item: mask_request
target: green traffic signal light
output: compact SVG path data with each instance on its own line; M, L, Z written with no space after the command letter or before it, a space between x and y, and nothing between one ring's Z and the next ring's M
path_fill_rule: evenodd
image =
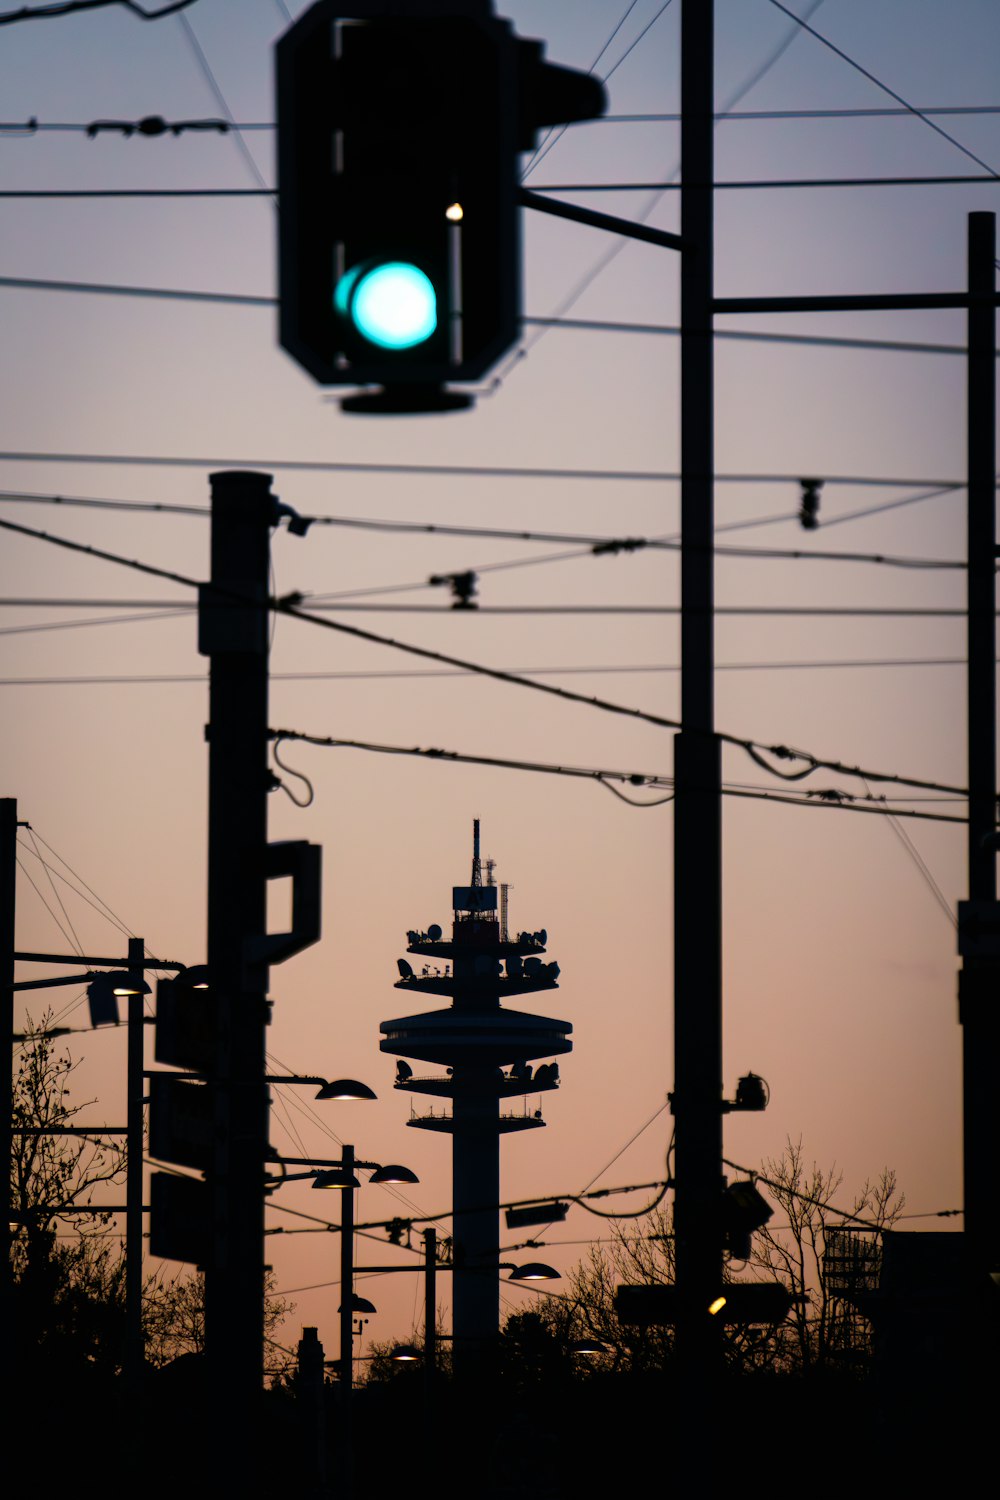
M414 348L429 339L438 326L436 290L430 278L415 265L400 260L356 267L339 281L334 293L334 304L339 314L369 342L383 349L400 350Z

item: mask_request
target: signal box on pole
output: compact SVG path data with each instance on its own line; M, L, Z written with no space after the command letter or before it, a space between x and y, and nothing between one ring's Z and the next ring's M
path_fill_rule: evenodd
M449 383L479 380L518 337L521 311L520 212L517 201L520 152L533 147L539 126L598 116L605 106L603 86L589 75L544 63L542 43L517 39L509 22L493 16L487 0L318 0L277 44L280 344L321 384L381 387L345 400L345 410L382 412L446 410L471 405L470 395L446 389Z

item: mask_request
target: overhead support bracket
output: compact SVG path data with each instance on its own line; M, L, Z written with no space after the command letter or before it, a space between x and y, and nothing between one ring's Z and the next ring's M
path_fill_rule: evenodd
M517 198L521 206L574 222L666 248L680 250L686 246L680 235L635 222L616 216L585 209L577 205L550 198L523 188L518 190Z

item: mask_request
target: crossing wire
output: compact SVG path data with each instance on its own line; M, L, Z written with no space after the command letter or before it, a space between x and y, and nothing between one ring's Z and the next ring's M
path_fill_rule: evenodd
M621 716L675 730L683 729L681 721L532 679L394 639L341 621L329 619L299 608L290 598L269 600L269 606L277 612L334 632L378 644L487 677ZM718 731L715 738L744 750L769 773L786 780L800 780L817 769L826 769L851 777L966 795L966 789L931 781L848 766L837 760L816 757L810 752L792 749L782 744L770 745ZM196 579L85 544L74 542L20 524L0 519L1 528L195 589L200 586ZM787 774L770 765L762 756L771 755L779 759L805 763ZM245 603L239 594L233 595L234 602Z

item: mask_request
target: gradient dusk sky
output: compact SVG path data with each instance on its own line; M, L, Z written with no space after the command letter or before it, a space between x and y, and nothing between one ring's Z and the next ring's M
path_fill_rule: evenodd
M9 286L10 277L274 296L275 203L258 197L4 200L0 517L203 578L209 566L206 516L38 504L53 495L206 508L210 471L246 467L272 472L278 494L302 514L592 537L672 537L678 528L679 344L672 334L526 325L521 351L470 415L376 420L347 416L277 346L273 308ZM450 921L450 887L468 879L473 817L510 893L512 928L547 928L561 983L536 1008L572 1022L574 1047L543 1107L548 1128L504 1141L501 1191L511 1199L649 1182L664 1175L672 1049L672 808L627 806L594 780L288 744L281 757L316 788L308 810L275 793L270 834L324 845L324 939L273 973L272 1053L284 1069L366 1079L378 1103L320 1105L284 1090L273 1111L272 1140L286 1154L329 1156L346 1140L366 1159L406 1162L421 1178L404 1203L383 1188L361 1190L359 1220L446 1210L451 1198L448 1142L405 1126L410 1108L378 1048L379 1022L414 1008L393 986L409 928ZM843 1169L842 1203L888 1163L917 1215L961 1206L961 1091L953 905L966 891L964 826L730 797L724 802L725 1082L752 1069L770 1082L768 1113L728 1119L726 1155L752 1167L801 1136L807 1160ZM96 894L157 956L198 963L205 953L206 691L189 592L8 532L2 545L4 782L45 846L23 831L16 934L21 950L124 952L124 936L91 904ZM719 338L717 345L717 519L727 543L798 551L802 559L719 556L719 605L962 609L962 572L821 559L830 551L961 561L964 549L964 317L958 312L720 318L719 329L919 343L925 352ZM273 121L272 44L304 5L273 0L206 0L151 24L118 7L0 28L0 189L249 188L274 182L272 130L143 138L22 127L221 116L264 126ZM333 615L396 638L671 717L679 708L679 626L672 614L490 614L490 606L676 606L678 556L664 549L595 556L585 546L331 526L274 538L275 589L438 612ZM961 617L720 616L716 719L725 732L915 778L965 785L965 627ZM670 731L485 679L453 673L285 618L274 630L271 723L322 736L670 777ZM718 180L981 176L983 168L767 0L717 0L717 108L802 114L719 122ZM962 290L968 213L1000 208L998 183L719 190L717 288L720 295ZM790 7L875 78L920 110L983 107L931 119L993 171L1000 169L1000 6L986 0L795 0ZM678 263L674 253L532 214L525 223L525 314L661 326L678 323ZM609 75L610 115L665 115L678 110L678 5L651 0L515 0L500 9L559 62ZM579 125L558 136L526 180L588 205L677 229L678 125L664 119ZM268 1256L297 1306L281 1337L292 1346L306 1323L336 1352L337 1241L275 1207ZM88 1120L123 1123L125 1049L121 1034L74 1037ZM379 1308L366 1336L404 1336L419 1317L417 1277L362 1286ZM606 1227L577 1209L547 1234L544 1258L567 1270ZM430 574L479 569L481 612L451 612ZM737 748L725 749L727 787L782 789ZM824 478L819 531L800 528L798 475ZM336 1203L298 1183L272 1202L335 1218ZM921 791L894 806L960 816L965 806ZM82 897L44 871L50 848L69 864ZM83 996L54 991L72 1026L87 1024ZM864 793L859 783L819 771L805 786ZM406 1254L360 1241L360 1260ZM419 466L492 469L488 474L414 472ZM533 1295L504 1288L505 1306Z

